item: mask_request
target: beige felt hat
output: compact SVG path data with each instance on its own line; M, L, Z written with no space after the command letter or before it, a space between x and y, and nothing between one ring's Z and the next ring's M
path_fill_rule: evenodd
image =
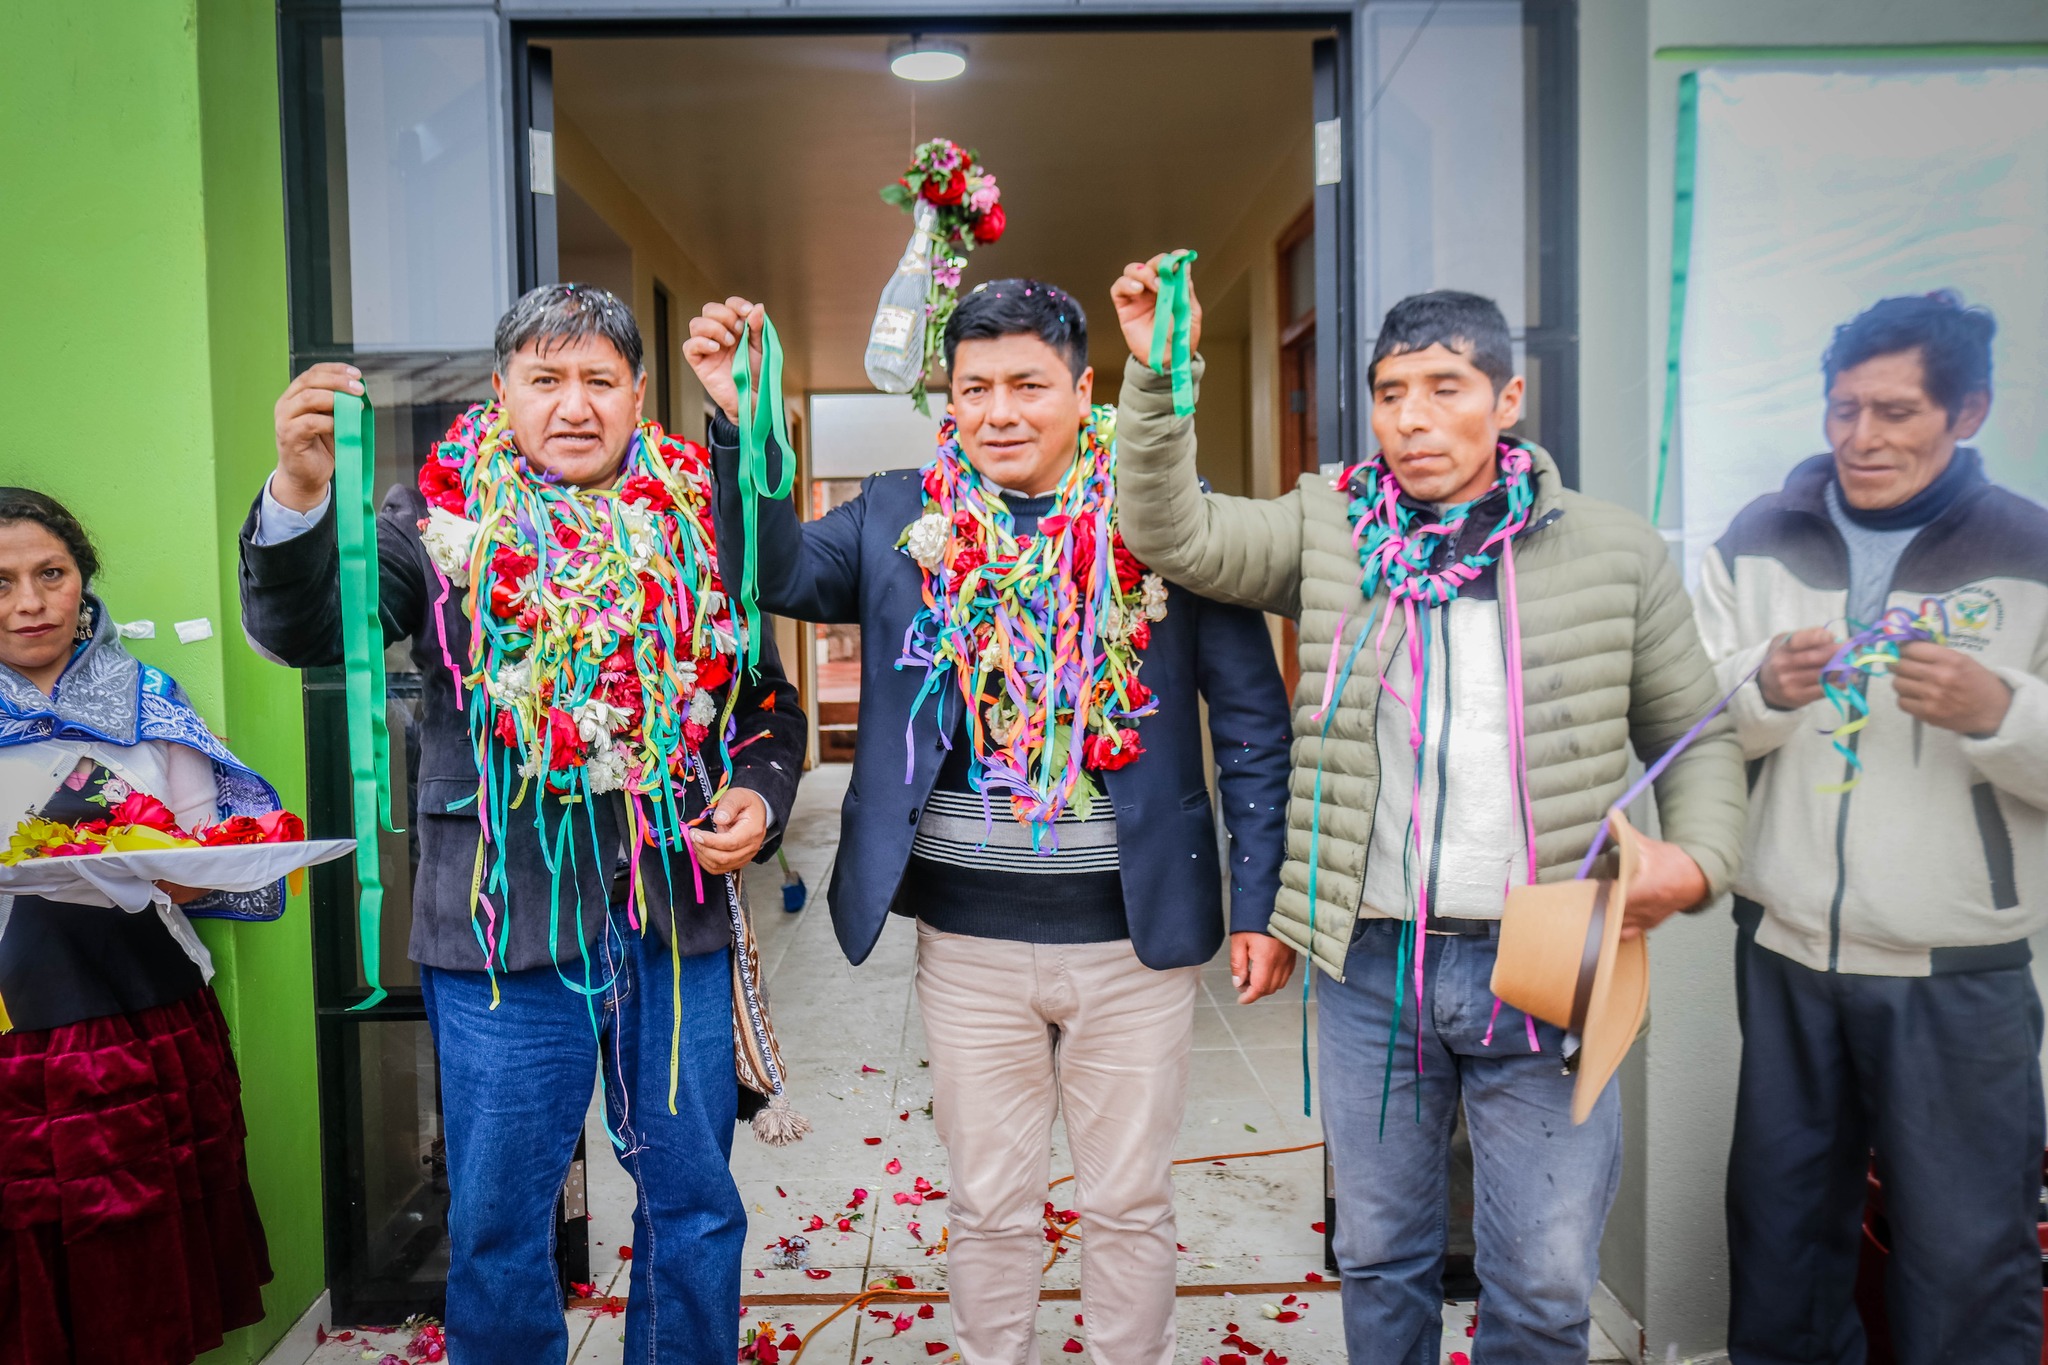
M1497 999L1536 1018L1580 1035L1572 1111L1573 1123L1583 1123L1637 1036L1647 1011L1649 985L1646 937L1620 939L1628 892L1640 858L1640 837L1618 808L1609 814L1609 829L1619 854L1618 876L1516 887L1506 896L1491 986Z

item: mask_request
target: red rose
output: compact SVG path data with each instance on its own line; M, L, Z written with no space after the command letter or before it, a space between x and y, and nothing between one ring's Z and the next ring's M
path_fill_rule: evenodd
M1130 642L1134 649L1142 651L1148 647L1151 639L1151 621L1147 618L1140 618L1132 628L1129 638Z
M946 206L958 204L964 198L966 190L966 177L963 170L956 169L950 173L947 179L942 183L929 179L925 181L922 192L924 198L937 205Z
M684 439L671 442L673 448L679 447L685 467L696 470L700 470L708 466L711 457L708 448L693 440Z
M988 562L988 554L984 547L977 545L969 545L961 550L955 557L951 567L950 586L957 593L968 574Z
M658 479L648 475L635 474L626 480L621 490L621 498L628 503L639 503L656 512L668 510L674 506L673 499L665 485Z
M573 717L559 707L550 707L548 714L549 768L554 771L579 765L585 758L586 750Z
M553 537L560 548L566 551L575 549L579 543L580 535L578 528L567 522L556 522L552 528Z
M723 655L712 655L698 660L696 666L696 680L699 688L707 690L716 689L732 677L731 662Z
M602 699L626 713L628 728L639 723L644 711L642 687L636 674L627 673L617 677L605 685Z
M268 843L299 842L305 840L305 828L302 820L292 812L282 809L256 817L256 822L263 831L263 841Z
M237 815L225 820L199 832L200 842L207 847L219 847L255 844L266 842L264 830L253 817Z
M418 481L420 490L430 504L460 516L466 510L461 484L461 473L459 465L446 462L437 457L429 458L421 470Z
M694 721L688 721L683 727L683 735L687 748L694 751L700 748L709 736L709 728Z
M940 468L935 464L924 472L922 484L924 491L928 497L936 499L939 495L944 485L944 475Z
M1003 207L998 203L973 222L972 233L977 242L984 244L992 243L1000 239L1006 229L1006 215Z
M166 832L181 833L173 814L163 803L152 796L132 790L129 795L109 812L108 821L110 825L130 825L143 826Z
M1122 537L1118 534L1113 541L1113 553L1119 592L1128 593L1136 589L1147 568L1131 554L1123 543Z
M644 594L641 620L652 621L665 600L665 592L661 582L650 574L642 573L637 577Z
M519 611L515 601L516 587L512 580L504 577L497 577L492 580L488 595L488 606L493 615L506 619L512 618Z
M1141 710L1152 701L1153 695L1150 689L1140 681L1133 679L1126 685L1126 699L1128 707L1131 711Z
M1094 563L1096 543L1096 524L1094 511L1088 511L1078 516L1072 521L1070 538L1072 546L1074 575L1077 581L1085 581Z
M496 549L490 562L490 568L493 573L509 581L516 582L535 572L538 567L538 557L501 544Z
M497 738L508 747L516 748L519 744L516 715L510 708L499 708L494 723L494 732Z
M1137 731L1129 727L1120 730L1115 741L1099 733L1089 733L1084 742L1084 763L1087 768L1098 771L1112 771L1123 767L1136 760L1143 752Z
M962 532L972 531L974 524L974 518L971 512L964 507L956 510L952 518L954 526Z

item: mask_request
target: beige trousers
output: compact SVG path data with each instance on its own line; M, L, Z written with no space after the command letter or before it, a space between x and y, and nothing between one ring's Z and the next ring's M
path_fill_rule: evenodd
M1100 1365L1173 1365L1176 1253L1170 1162L1186 1104L1198 967L1154 971L1140 963L1130 943L1039 945L945 934L920 923L916 980L934 1086L934 1118L950 1160L948 1282L957 1341L967 1365L1037 1365L1035 1321L1042 1267L1049 1252L1041 1221L1050 1177L1050 1131L1055 1112L1063 1112L1075 1174L1072 1193L1054 1201L1080 1211L1084 1340Z

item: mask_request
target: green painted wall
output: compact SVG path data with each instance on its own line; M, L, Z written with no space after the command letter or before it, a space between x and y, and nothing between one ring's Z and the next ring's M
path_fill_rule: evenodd
M304 811L304 760L297 674L263 662L243 642L236 602L234 533L271 460L270 406L289 373L274 7L266 0L97 0L15 8L0 56L0 106L7 207L0 211L0 279L9 323L0 330L0 394L14 418L0 441L0 478L41 488L71 505L100 543L106 568L98 585L118 620L154 620L158 638L135 642L136 653L179 677L210 724ZM240 1055L252 1174L276 1269L265 1324L236 1333L211 1360L255 1361L324 1289L309 919L298 897L275 925L203 925L219 971L215 982ZM180 645L172 623L205 618L212 638Z

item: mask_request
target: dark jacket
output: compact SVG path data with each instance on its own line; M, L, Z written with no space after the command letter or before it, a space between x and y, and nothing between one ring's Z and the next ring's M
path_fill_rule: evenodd
M1222 940L1225 921L1216 833L1203 757L1199 700L1205 698L1230 849L1230 930L1263 932L1272 911L1284 849L1289 717L1270 635L1260 613L1209 602L1170 585L1167 614L1152 630L1139 677L1158 696L1158 712L1136 722L1144 754L1125 768L1098 774L1115 809L1126 915L1135 951L1144 964L1162 970L1208 961ZM841 947L856 964L872 951L898 894L923 806L946 754L931 702L911 716L923 671L895 668L907 627L922 605L922 570L895 546L905 527L923 513L920 471L898 470L870 476L857 497L814 522L801 523L786 498L760 506L760 599L763 609L802 620L862 625L862 719L828 898ZM735 431L721 419L712 428L719 534L735 574L742 553ZM946 708L949 721L959 717L957 699Z
M479 775L473 743L431 614L441 590L417 528L428 509L416 487L394 486L378 514L379 604L387 644L408 639L421 678L417 820L420 853L408 955L421 964L456 970L484 970L484 954L471 918L471 890L481 829L475 803ZM507 902L496 907L506 922L502 971L576 963L605 925L623 833L623 800L615 795L598 799L588 814L551 796L539 808L549 840L573 814L574 874L563 873L556 948L549 951L552 883L534 817L533 788L506 828ZM338 664L343 656L334 506L316 526L299 537L266 546L254 543L261 497L242 527L240 585L245 628L253 642L287 665L303 667ZM754 790L765 799L776 832L787 822L807 743L807 725L794 689L783 675L771 638L763 640L758 680L737 677L739 738L764 733L734 756L734 785ZM721 950L730 942L729 911L717 897L723 879L702 878L709 905L700 900L687 850L662 858L642 855L642 883L654 931L685 955ZM470 626L457 591L440 609L448 654L460 664L468 658ZM677 795L687 819L702 812L705 797L694 787ZM779 839L772 832L759 856L771 855ZM602 856L593 856L591 819ZM704 750L715 766L715 747Z

